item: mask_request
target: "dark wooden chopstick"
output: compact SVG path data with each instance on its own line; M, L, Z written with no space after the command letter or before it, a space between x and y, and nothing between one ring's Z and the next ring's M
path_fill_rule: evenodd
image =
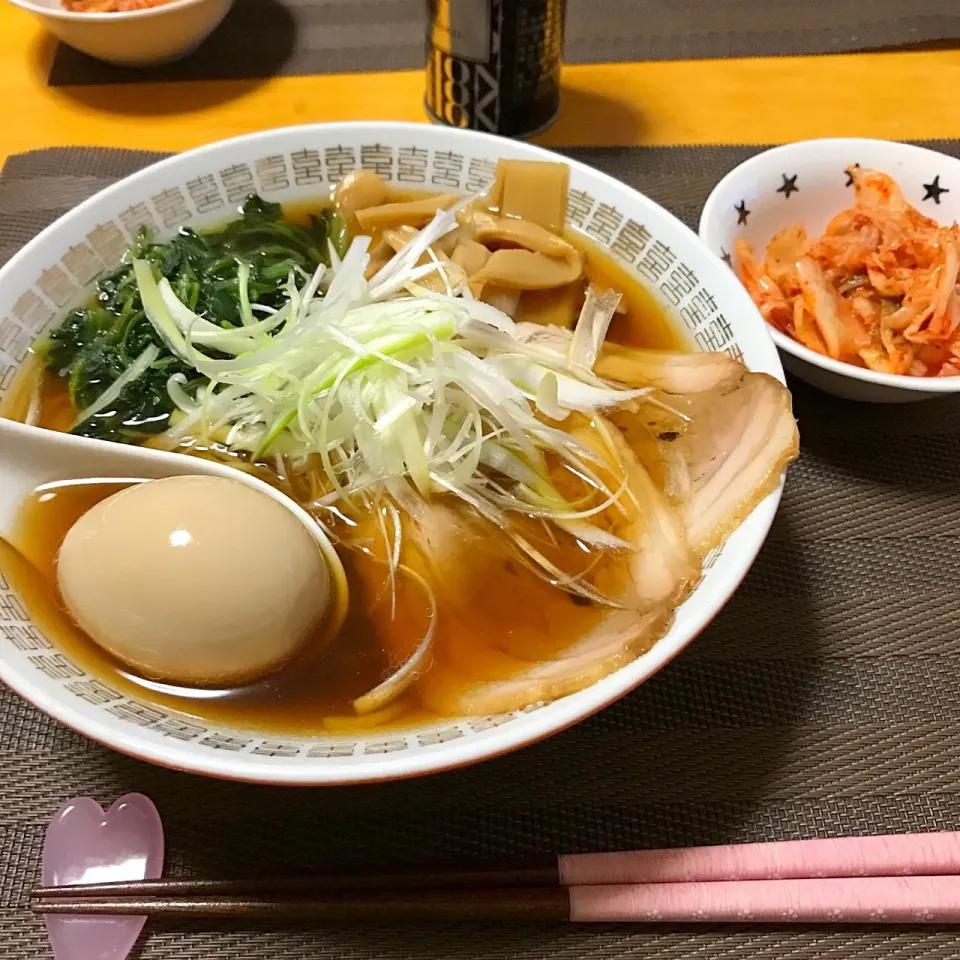
M32 910L49 915L123 915L212 918L272 919L282 921L373 922L405 922L429 920L473 921L482 920L508 920L570 921L569 890L559 887L513 887L501 889L486 888L399 892L393 891L367 895L345 892L343 896L305 897L286 899L261 896L175 897L121 897L89 898L45 897L32 904Z
M452 890L360 891L290 898L257 896L185 897L46 898L35 901L32 909L46 915L128 915L194 919L251 919L295 923L343 924L361 922L367 925L448 921L490 923L517 921L589 923L707 922L824 923L946 923L960 925L960 875L910 876L660 883L555 887L465 888Z
M243 896L256 897L307 896L344 891L454 889L537 887L558 887L561 881L556 857L525 861L490 863L469 867L438 866L434 867L360 874L346 874L299 878L263 878L243 880L187 880L165 879L43 887L33 890L36 899L63 898L74 900L91 897L103 899L124 897L143 898L195 897L209 899Z

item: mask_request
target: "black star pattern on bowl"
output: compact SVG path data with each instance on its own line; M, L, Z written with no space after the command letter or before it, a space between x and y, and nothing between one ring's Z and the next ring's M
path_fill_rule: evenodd
M940 196L944 193L949 192L948 188L941 187L939 183L939 175L936 175L931 183L923 185L925 193L922 199L924 201L929 199L933 199L936 205L940 205Z
M741 200L740 205L735 205L734 209L737 211L738 216L737 225L745 225L751 212L750 210L746 208L745 200Z
M732 261L731 254L721 247L720 255L723 262L732 268Z
M782 174L783 185L777 188L777 192L782 193L788 200L792 193L799 192L799 189L796 185L798 175L788 176L786 174Z

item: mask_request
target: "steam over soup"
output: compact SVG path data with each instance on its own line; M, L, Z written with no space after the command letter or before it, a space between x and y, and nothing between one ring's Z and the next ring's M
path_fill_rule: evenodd
M786 388L723 354L693 352L651 295L611 260L564 227L569 169L561 164L502 161L488 195L471 198L400 191L366 171L348 175L324 204L286 210L251 196L236 221L204 234L184 229L167 242L140 236L119 267L101 276L93 302L69 314L41 345L7 412L48 428L217 459L259 476L295 499L331 533L347 572L350 614L333 642L307 643L272 671L232 687L199 678L193 687L138 675L94 644L66 614L56 594L56 551L73 523L117 486L72 484L36 497L24 507L18 554L5 550L5 563L40 623L81 663L119 688L215 722L299 733L411 724L427 718L514 710L580 690L633 659L661 637L700 576L702 562L773 488L797 451L797 433Z

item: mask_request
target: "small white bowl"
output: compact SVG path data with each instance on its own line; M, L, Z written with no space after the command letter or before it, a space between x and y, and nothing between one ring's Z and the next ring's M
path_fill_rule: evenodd
M84 13L68 11L62 7L60 0L9 0L15 5L31 13L60 41L86 54L113 64L128 66L149 66L176 60L191 52L218 26L235 0L177 0L148 9L118 13Z
M849 138L804 141L777 147L754 156L731 171L712 191L702 211L698 234L711 251L726 259L733 253L735 239L743 237L761 254L774 233L787 226L802 223L813 237L819 235L837 212L853 205L853 190L844 169L855 164L888 173L896 180L910 203L928 216L945 224L960 220L960 160L924 148L888 141ZM960 391L960 377L936 379L877 373L825 357L771 328L786 369L815 387L841 398L871 402L911 402Z

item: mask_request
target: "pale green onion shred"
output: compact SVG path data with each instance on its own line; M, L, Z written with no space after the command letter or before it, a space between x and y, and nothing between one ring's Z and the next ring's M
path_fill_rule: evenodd
M147 371L160 354L160 348L154 344L150 344L136 359L99 397L77 415L73 427L79 425L114 403L120 396L125 387L135 381Z
M411 568L399 562L397 549L390 560L397 565L391 568L391 582L396 573L407 575L423 588L429 604L429 624L417 647L406 661L386 679L370 691L353 701L353 706L357 714L365 715L383 708L399 696L423 674L430 665L432 658L432 646L436 627L437 613L436 597L426 580Z

